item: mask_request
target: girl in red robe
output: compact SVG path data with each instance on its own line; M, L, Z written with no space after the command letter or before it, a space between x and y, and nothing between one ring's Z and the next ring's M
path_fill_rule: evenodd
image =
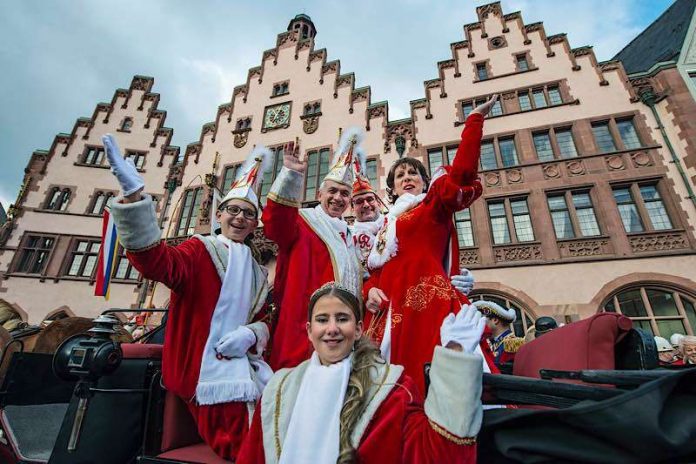
M490 100L476 108L467 119L456 155L451 166L439 169L430 182L422 162L412 158L402 158L391 167L387 180L389 197L393 203L384 226L378 234L368 260L371 276L363 289L367 309L374 314L366 319L370 335L381 344L382 353L388 361L404 365L407 374L414 379L420 388L425 388L423 369L432 356L433 348L437 345L439 324L449 312L457 313L462 304L470 302L451 285L445 262L452 257L451 240L454 230L452 217L454 213L470 206L482 194L482 187L477 177L484 117L498 98L494 95ZM454 273L458 273L455 259L453 263Z
M360 303L355 295L331 282L312 294L306 331L315 350L311 358L295 368L277 371L266 388L255 412L251 427L237 459L237 463L380 463L476 463L475 438L480 428L482 413L480 398L482 373L480 356L474 353L484 327L484 320L478 311L470 309L446 316L441 327L442 345L435 348L430 375L430 387L426 400L401 366L386 363L372 343L363 336Z

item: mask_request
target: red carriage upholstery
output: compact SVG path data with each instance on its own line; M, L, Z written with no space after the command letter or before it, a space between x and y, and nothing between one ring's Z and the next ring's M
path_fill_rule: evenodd
M600 369L615 369L615 345L632 329L632 322L628 317L611 313L600 313L586 319L569 324L553 330L534 340L522 346L516 355L513 370L514 375L536 378L540 378L539 369L569 370Z

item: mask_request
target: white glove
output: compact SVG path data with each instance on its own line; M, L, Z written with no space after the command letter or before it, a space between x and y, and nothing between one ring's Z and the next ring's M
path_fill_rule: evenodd
M473 353L480 342L485 326L485 319L479 311L472 305L463 304L459 313L455 316L452 312L444 319L440 329L441 341L441 346L446 346L450 342L455 342L462 346L464 352Z
M256 343L256 336L252 330L245 326L239 326L238 328L223 335L215 346L216 353L229 358L241 357L246 355L247 351Z
M469 270L464 268L459 275L455 275L451 277L451 283L454 288L463 294L467 296L472 291L474 284L475 280L473 274Z
M102 140L106 153L107 158L112 172L120 184L123 196L128 196L144 188L144 181L131 159L124 159L119 149L115 139L111 134L102 135Z

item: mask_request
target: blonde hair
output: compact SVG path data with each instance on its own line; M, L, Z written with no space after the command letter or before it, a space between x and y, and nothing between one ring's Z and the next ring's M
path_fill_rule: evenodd
M372 370L376 371L376 363L384 364L386 362L381 357L379 349L364 335L355 344L352 362L352 366L344 401L340 416L339 453L336 464L345 464L357 462L356 451L351 442L351 437L357 423L367 407L368 400L367 396L370 388L374 383L372 379Z

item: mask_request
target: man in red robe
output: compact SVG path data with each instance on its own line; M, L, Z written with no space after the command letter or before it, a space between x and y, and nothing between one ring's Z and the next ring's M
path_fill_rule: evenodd
M284 148L283 166L269 192L267 205L262 214L265 235L279 246L273 294L279 312L274 325L269 362L274 370L296 366L311 355L312 349L306 335L306 314L310 297L315 290L330 281L338 282L359 294L362 283L361 267L353 249L352 236L347 224L342 217L350 203L354 172L352 165L355 148L361 137L356 132L347 130L343 134L337 152L337 159L322 183L317 196L319 203L315 208L300 208L303 197L304 177L308 160L299 161L299 147L291 143Z
M161 236L151 196L143 193L144 183L132 161L123 159L113 137L107 134L103 140L110 166L121 186L122 195L110 206L120 240L132 265L147 278L164 284L172 290L163 353L162 371L164 387L184 400L197 425L200 436L221 457L234 460L248 428L249 410L260 396L272 372L261 356L269 337L268 327L261 320L268 291L266 272L255 260L245 241L257 226L258 202L254 188L258 186L261 158L269 159L270 152L259 146L241 170L242 174L222 201L215 214L223 232L217 236L195 235L176 247L168 246Z

